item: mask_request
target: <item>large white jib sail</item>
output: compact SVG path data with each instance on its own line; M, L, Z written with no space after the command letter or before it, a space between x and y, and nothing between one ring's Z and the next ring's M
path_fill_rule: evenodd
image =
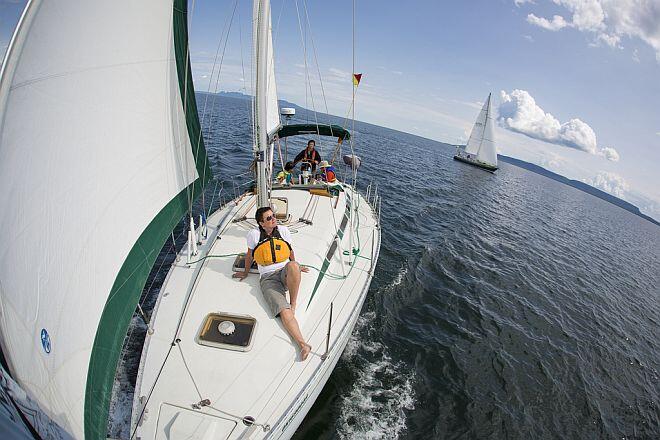
M0 243L0 342L12 376L51 419L76 438L105 438L109 402L117 362L130 319L153 264L167 237L211 175L201 137L188 58L186 0L155 0L99 2L60 0L54 2L29 0L6 55L0 78Z
M494 124L492 116L491 101L491 93L488 97L481 110L474 125L465 149L466 154L475 155L477 160L497 167L497 155L494 140Z

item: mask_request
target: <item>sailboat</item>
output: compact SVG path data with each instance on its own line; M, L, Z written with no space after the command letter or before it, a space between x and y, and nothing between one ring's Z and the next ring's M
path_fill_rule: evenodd
M156 258L182 217L189 225L187 244L181 246L158 295L141 355L132 413L131 438L288 438L295 432L331 374L351 334L370 285L380 250L380 198L370 186L363 195L356 189L356 166L348 170L351 182L319 183L279 187L271 183L273 148L280 137L310 132L306 125L281 127L277 105L269 1L254 0L255 91L253 148L256 167L256 189L243 194L196 222L192 207L212 177L200 128L189 62L187 0L157 0L97 2L31 0L27 5L6 53L0 79L0 232L4 248L0 255L0 341L10 379L22 390L12 395L39 437L105 439L116 370L129 324ZM240 283L231 277L246 247L245 234L257 225L253 217L258 206L272 206L280 222L290 228L297 261L313 269L302 277L296 317L313 354L300 363L295 345L278 320L269 315L255 274ZM337 137L338 143L351 138L347 130L315 124L316 134Z
M476 120L465 148L464 153L457 149L457 153L453 159L490 171L494 171L498 169L497 162L497 156L494 137L494 128L491 105L491 95L490 93Z

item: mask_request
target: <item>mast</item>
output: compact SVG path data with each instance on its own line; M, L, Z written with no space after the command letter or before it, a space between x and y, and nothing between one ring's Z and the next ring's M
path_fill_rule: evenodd
M268 150L275 134L281 126L277 100L274 70L274 64L271 23L270 0L254 0L254 29L255 73L255 139L253 150L255 155L256 173L257 203L259 207L269 206L269 183L267 179L267 172L270 165Z

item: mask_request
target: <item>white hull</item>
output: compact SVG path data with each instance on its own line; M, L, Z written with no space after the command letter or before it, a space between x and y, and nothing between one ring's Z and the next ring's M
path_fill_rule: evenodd
M293 246L297 261L321 269L334 240L336 231L343 223L345 230L327 268L327 273L336 275L320 277L317 269L303 275L296 314L304 335L313 347L312 353L306 362L300 362L296 348L278 320L268 315L258 284L258 275L250 275L243 283L231 278L233 257L210 258L188 266L186 252L180 253L180 261L174 264L164 284L152 319L153 333L145 342L135 394L133 425L139 438L290 438L299 426L328 379L349 339L370 285L380 246L380 232L375 212L362 196L347 187L334 209L335 198L312 196L305 190L274 190L272 197L288 197ZM247 196L217 212L209 218L209 239L201 245L196 260L206 255L229 255L246 251L245 234L254 224L254 196ZM199 345L195 339L205 316L212 312L222 312L254 317L257 322L253 345L247 352ZM357 202L349 205L358 211L353 226L359 229L361 251L351 270L343 251L357 246L356 237L350 238L351 221L343 221L350 193ZM324 358L331 302L333 313L328 356ZM307 209L313 221L312 225L297 221ZM240 420L247 415L253 417L258 424L248 427ZM209 398L209 405L194 409L192 405ZM231 221L244 216L247 220Z

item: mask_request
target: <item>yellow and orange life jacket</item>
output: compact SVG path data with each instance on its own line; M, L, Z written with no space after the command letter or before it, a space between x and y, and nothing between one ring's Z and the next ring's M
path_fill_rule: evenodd
M260 237L258 242L253 251L254 260L261 266L265 266L286 261L290 258L292 248L290 244L282 238L277 227L273 231L271 235L268 235L264 229L259 227L260 233Z

